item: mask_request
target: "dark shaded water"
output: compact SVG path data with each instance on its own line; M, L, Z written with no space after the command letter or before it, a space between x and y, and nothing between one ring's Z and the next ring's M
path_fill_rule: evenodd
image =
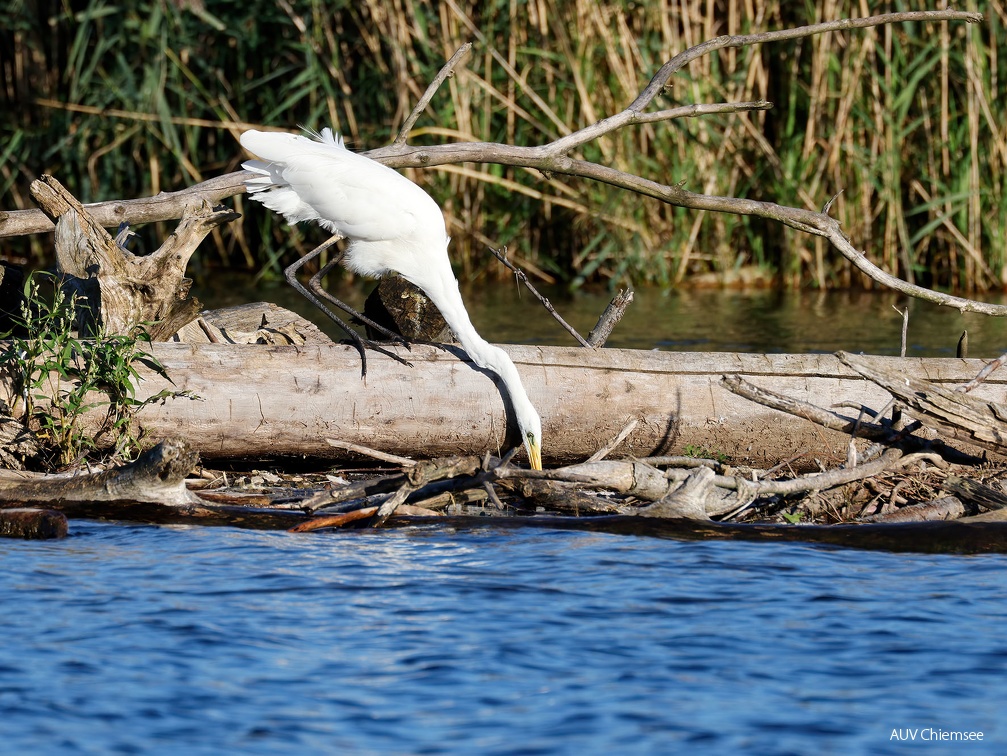
M470 753L503 754L823 753L902 752L892 730L916 731L914 744L931 752L1002 753L1007 744L1000 704L1007 692L1007 594L1004 556L958 557L869 553L781 543L687 542L541 530L457 532L441 529L297 536L216 528L162 528L76 522L72 539L48 543L3 542L0 556L3 645L0 655L0 751L7 753ZM943 732L982 731L983 741L969 744L927 741Z
M902 309L909 308L908 356L953 357L962 331L968 330L971 356L993 358L1007 350L1007 319L968 314L887 293L865 292L686 291L663 292L645 288L635 292L634 302L606 345L613 347L680 351L797 353L847 351L898 355L901 343ZM507 282L462 290L475 327L491 342L577 346L572 337L526 292ZM202 280L193 290L207 307L221 307L260 299L274 302L309 317L335 337L340 332L284 282L260 284L250 291L246 280L229 276ZM612 295L606 292L579 292L571 296L561 291L545 291L559 313L584 336L590 332ZM339 290L338 295L353 306L361 307L369 286ZM987 297L987 301L1003 302L1003 297Z
M65 542L0 541L0 753L651 754L678 753L898 753L915 746L929 753L1004 753L1007 730L999 718L1007 688L1007 557L886 554L779 542L683 541L537 529L460 531L445 528L297 536L219 528L148 527L75 521ZM641 293L610 345L668 349L766 351L898 351L901 320L890 296ZM914 303L910 328L910 354L951 355L963 327L970 330L973 355L998 355L1007 343L1004 324ZM481 298L468 296L475 322L491 340L570 344L550 319L508 286ZM309 311L281 285L252 293L231 282L216 292L205 286L195 291L210 307L262 298ZM583 294L555 305L586 334L608 297ZM965 744L937 737L980 731L984 740Z

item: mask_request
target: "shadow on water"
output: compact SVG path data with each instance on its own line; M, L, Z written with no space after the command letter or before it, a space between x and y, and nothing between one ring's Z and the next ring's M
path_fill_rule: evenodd
M607 347L699 352L792 353L829 353L839 350L891 355L899 354L902 325L901 309L909 308L907 356L953 357L962 331L969 331L969 356L993 358L1007 349L1007 320L965 313L885 292L855 291L769 291L675 290L637 289L633 303L607 343ZM511 282L466 286L462 293L475 326L490 342L561 346L577 346L573 339L529 294ZM192 291L209 309L257 301L270 301L304 315L338 340L341 332L284 282L264 282L251 286L252 278L231 273L220 273L197 280ZM589 333L612 296L606 291L581 291L571 294L559 289L541 289L562 316L583 335ZM333 294L359 310L374 282L331 288ZM999 296L987 301L1003 301Z

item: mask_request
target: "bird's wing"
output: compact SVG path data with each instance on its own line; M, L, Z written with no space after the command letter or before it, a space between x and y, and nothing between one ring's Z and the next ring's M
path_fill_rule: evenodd
M268 166L253 163L251 169L260 175L248 182L252 195L292 221L315 219L352 240L377 241L410 237L418 232L429 233L431 226L443 228L443 217L438 206L420 187L394 170L366 157L349 151L327 128L316 140L285 133L244 132L241 137L242 146L269 162ZM292 195L266 198L283 191L291 191ZM265 197L258 193L270 186L275 186ZM301 211L288 214L283 207L293 207ZM300 205L308 206L314 213L314 219Z

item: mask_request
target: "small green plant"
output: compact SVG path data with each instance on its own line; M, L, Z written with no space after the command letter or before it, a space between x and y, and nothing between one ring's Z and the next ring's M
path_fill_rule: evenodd
M790 524L799 524L802 520L804 515L803 511L798 510L792 513L784 512L780 513L783 518Z
M35 431L46 452L47 464L64 466L77 461L98 449L100 440L107 434L113 441L112 458L132 459L139 450L139 438L135 435L131 421L137 409L176 393L165 391L141 401L135 398L135 383L139 377L135 366L141 362L167 379L163 366L140 346L151 341L144 327L137 327L129 335L107 334L101 328L94 339L80 339L73 333L78 297L64 293L54 275L36 272L26 278L20 317L15 319L17 328L1 337L7 339L0 352L0 363L10 376L15 392L14 415L20 414L25 425ZM96 433L84 427L83 418L89 411L102 406L107 407L105 416ZM40 278L52 284L52 294L46 297Z
M685 456L701 459L710 459L722 463L726 463L729 458L725 453L712 451L704 447L691 444L686 444L683 450Z

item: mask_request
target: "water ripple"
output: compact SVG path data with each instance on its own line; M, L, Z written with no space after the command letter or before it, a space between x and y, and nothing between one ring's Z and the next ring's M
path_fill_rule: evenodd
M75 522L75 536L60 543L4 542L1 627L8 642L0 653L0 731L6 751L40 753L402 753L659 753L686 749L717 753L895 752L892 729L983 730L981 749L1004 750L998 703L1007 689L1005 556L966 557L867 553L780 543L682 542L543 530L459 532L434 529L297 536L216 528L160 528Z

